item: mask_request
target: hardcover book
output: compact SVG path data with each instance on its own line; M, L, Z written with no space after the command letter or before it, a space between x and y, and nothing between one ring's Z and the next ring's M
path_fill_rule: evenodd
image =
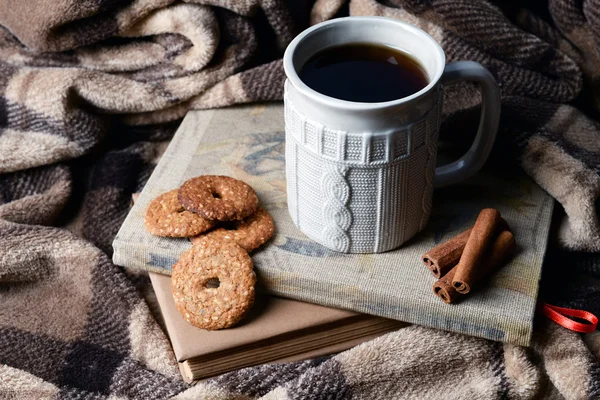
M248 316L235 326L224 330L209 331L196 328L183 319L176 308L171 292L171 278L165 275L150 273L151 280L170 339L184 379L190 381L217 375L241 368L260 364L307 359L342 351L383 334L401 328L407 324L398 321L286 299L258 294L256 303Z

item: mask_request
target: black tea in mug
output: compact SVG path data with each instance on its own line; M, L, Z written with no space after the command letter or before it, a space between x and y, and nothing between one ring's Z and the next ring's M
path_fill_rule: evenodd
M351 43L330 47L316 53L304 64L299 74L301 80L308 86L319 93L342 100L357 102L385 102L409 96L421 90L429 83L425 70L418 61L408 54L388 46L364 43Z

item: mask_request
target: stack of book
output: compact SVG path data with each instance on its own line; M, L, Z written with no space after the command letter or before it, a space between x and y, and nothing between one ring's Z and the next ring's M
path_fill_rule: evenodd
M402 326L397 320L524 346L530 342L542 263L546 247L554 200L526 176L521 176L516 186L514 176L482 171L467 181L436 193L430 222L424 231L399 249L376 255L334 253L311 241L296 228L288 212L286 195L284 111L280 102L190 112L182 123L113 242L115 264L128 268L149 270L176 356L186 379L201 379L247 366L308 358L341 351ZM186 179L203 174L226 175L242 180L255 188L262 205L275 220L275 235L266 245L252 253L255 271L266 294L307 301L312 304L266 296L259 297L250 315L237 326L222 331L202 331L185 322L176 309L172 298L170 277L172 265L192 246L188 240L152 236L144 227L144 211L152 199L181 185ZM436 297L431 288L435 280L421 262L422 253L465 230L474 223L478 210L489 207L498 209L510 225L519 243L519 250L513 259L480 290L460 303L449 306ZM350 309L354 312L316 305L312 303ZM486 194L470 197L466 202L465 195L474 192ZM376 314L380 317L368 316L360 313Z
M171 342L183 376L186 381L202 379L245 367L268 363L273 363L306 359L342 351L388 332L399 329L407 324L398 321L287 299L258 294L253 310L237 325L228 329L216 331L209 331L196 328L183 319L176 308L171 294L171 277L162 274L150 273L150 277Z

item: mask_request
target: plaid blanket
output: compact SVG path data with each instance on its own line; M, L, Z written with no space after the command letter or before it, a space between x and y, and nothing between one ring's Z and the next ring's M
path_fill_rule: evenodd
M449 60L478 60L492 72L503 89L502 122L494 156L509 166L518 165L559 202L551 250L546 259L541 289L543 301L600 312L600 221L598 216L600 189L600 0L553 0L518 4L475 0L325 0L289 2L282 0L123 0L79 1L5 0L0 3L0 250L0 395L1 399L62 398L292 399L309 398L600 398L600 333L575 334L540 318L530 349L413 326L408 327L334 356L301 362L244 369L190 387L181 381L167 340L144 299L149 283L144 275L130 275L110 262L111 242L127 212L131 194L140 190L185 111L254 101L281 100L284 77L279 57L292 36L308 25L341 15L381 15L404 20L422 27L443 45ZM441 138L467 144L477 123L479 96L477 87L467 84L448 87Z

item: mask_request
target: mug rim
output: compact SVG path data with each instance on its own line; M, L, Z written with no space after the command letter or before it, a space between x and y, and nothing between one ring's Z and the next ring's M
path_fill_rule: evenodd
M361 111L380 109L397 106L415 100L431 91L437 84L443 73L446 59L444 51L439 44L433 37L423 30L416 26L393 18L373 16L350 16L348 17L338 18L322 22L303 31L292 40L286 49L283 58L283 66L287 78L296 89L306 96L326 106ZM293 64L293 56L298 45L309 35L322 28L335 24L352 24L354 21L360 21L383 22L397 25L421 37L432 44L436 51L441 66L425 87L417 92L405 97L383 102L357 102L339 99L321 93L311 88L301 80Z

